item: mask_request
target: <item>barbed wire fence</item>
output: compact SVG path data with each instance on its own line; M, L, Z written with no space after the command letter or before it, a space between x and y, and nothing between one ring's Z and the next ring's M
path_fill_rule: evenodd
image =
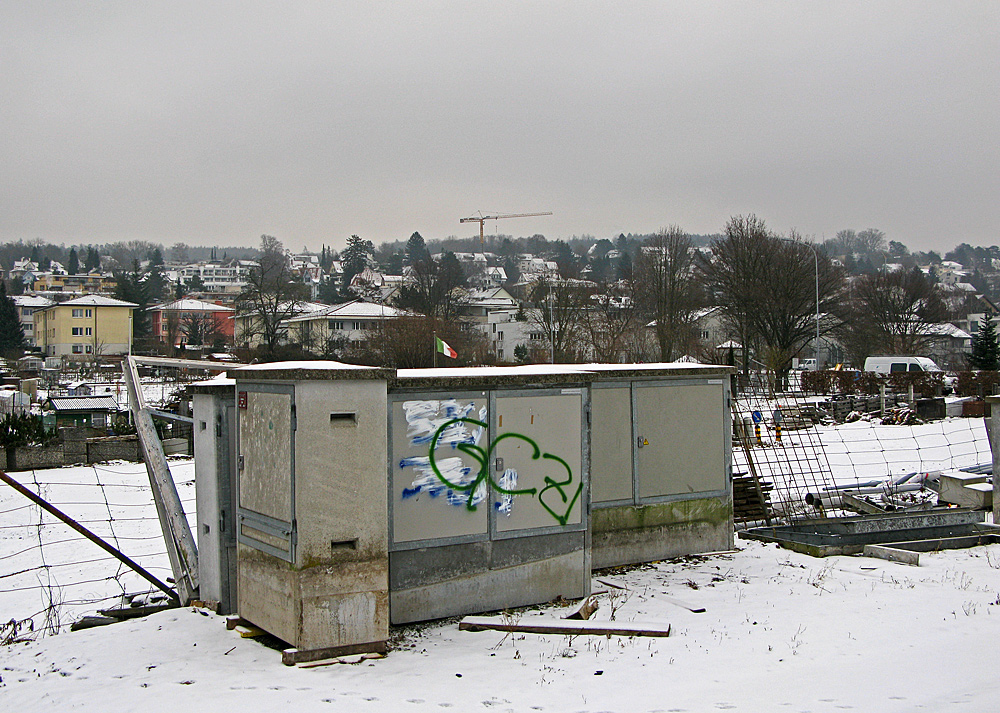
M776 390L774 374L760 372L742 379L734 390L733 435L734 500L737 523L755 524L770 516L784 520L855 514L839 507L839 499L830 493L843 490L877 496L887 510L921 506L937 500L929 484L937 472L992 464L992 457L985 419L948 416L943 401L929 402L923 418L907 393L882 396L829 397L795 390Z
M3 643L60 633L81 617L107 607L128 606L130 601L156 600L160 594L146 580L9 487L0 487L0 639ZM160 578L170 578L171 570L145 469L141 462L70 467L14 473L22 484L53 504ZM191 459L172 460L170 467L190 524L195 522L194 468Z

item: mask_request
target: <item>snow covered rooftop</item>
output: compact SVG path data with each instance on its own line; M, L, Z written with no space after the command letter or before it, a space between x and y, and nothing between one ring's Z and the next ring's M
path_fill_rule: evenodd
M148 308L148 311L191 311L214 312L234 312L232 308L201 300L189 298L186 298L175 301L156 305Z
M73 307L121 307L138 308L137 304L108 297L97 295L87 295L82 297L77 298L61 303L51 305L51 307L62 307L66 306Z
M380 304L358 301L353 301L346 303L330 306L324 304L322 309L311 311L282 321L287 322L296 322L307 321L319 318L344 319L376 319L403 316L406 312L393 307Z

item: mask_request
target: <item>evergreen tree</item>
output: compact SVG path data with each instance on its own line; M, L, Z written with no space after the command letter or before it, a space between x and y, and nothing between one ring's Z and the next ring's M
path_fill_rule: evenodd
M133 310L133 336L136 340L146 337L150 334L151 327L146 309L151 305L147 282L138 261L134 259L131 271L116 271L115 276L117 285L113 296L118 299L134 303L139 306Z
M987 316L986 321L981 322L979 331L973 337L971 341L971 353L966 357L970 368L976 370L996 371L1000 366L1000 348L998 344L995 326L991 319Z
M96 248L92 246L88 246L84 265L84 269L88 272L100 269L100 256Z
M15 303L7 294L5 283L0 280L0 352L9 353L24 348L24 335Z
M157 246L149 255L149 262L145 279L147 286L147 290L149 297L154 303L162 300L166 294L168 285L167 280L164 274L164 261L161 250Z
M80 266L78 255L74 246L70 251L67 266L68 275L75 275L79 274Z
M347 245L342 253L343 273L342 289L347 292L354 277L372 264L373 260L374 247L371 241L365 240L356 235L352 235L348 240Z
M418 232L414 232L407 241L405 251L407 265L414 265L430 257L424 238Z

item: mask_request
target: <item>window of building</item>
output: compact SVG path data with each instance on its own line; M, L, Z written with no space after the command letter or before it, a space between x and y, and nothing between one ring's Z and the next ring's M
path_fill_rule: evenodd
M344 322L341 320L329 320L328 327L331 330L338 330L342 331L344 328Z
M73 345L72 346L72 353L75 354L82 354L83 352L83 345L75 344Z
M359 331L364 329L364 323L359 321L355 321L353 324L353 329Z
M85 327L85 335L88 336L92 336L92 329L91 327L87 327L86 329Z
M93 346L89 344L85 346L85 351L88 355L93 353Z
M72 336L83 336L83 328L81 327L75 327L71 328Z
M72 316L75 318L80 318L84 317L84 310L81 308L76 308L72 309Z

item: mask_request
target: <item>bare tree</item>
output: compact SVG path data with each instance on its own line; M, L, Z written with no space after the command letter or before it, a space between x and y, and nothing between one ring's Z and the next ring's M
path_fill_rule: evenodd
M422 314L432 318L449 319L455 317L459 304L459 293L457 289L466 284L465 274L453 252L445 253L440 260L435 260L425 250L421 253L416 252L410 276L410 281L400 289L396 304L401 308Z
M884 232L875 228L868 228L857 233L857 248L858 252L870 255L884 253L886 250L886 237Z
M670 225L648 239L641 249L635 266L636 294L642 314L652 322L659 350L659 360L669 362L681 355L681 351L692 342L693 328L697 309L703 305L702 293L694 273L694 260L691 241L688 235L676 225Z
M608 285L601 292L591 295L591 307L583 311L582 324L589 348L595 360L602 363L616 363L624 360L630 349L630 341L637 331L644 331L637 314L634 282L627 280L622 280Z
M172 356L175 354L177 342L181 332L181 321L178 312L171 310L165 312L163 318L165 323L164 328L166 343L166 350L168 355Z
M551 361L562 363L572 363L580 361L587 356L584 322L586 312L590 306L589 297L593 290L593 284L575 280L551 280L543 279L536 282L531 294L531 299L536 307L529 313L529 321L548 337Z
M726 226L725 237L713 246L711 259L700 260L700 269L708 287L712 290L731 328L740 336L746 356L750 344L757 342L762 362L784 379L793 357L816 335L816 312L829 313L838 302L843 288L843 275L824 255L815 256L809 245L782 238L770 232L763 221L754 216L732 218ZM816 273L818 269L820 305L816 304ZM829 329L831 320L827 319L823 329Z
M415 315L381 321L365 341L348 347L344 353L346 360L364 364L386 366L394 368L430 368L434 363L436 347L435 337L441 338L457 351L459 357L452 359L439 356L438 366L451 366L486 363L490 355L490 345L484 334L478 330L464 328L460 321L444 321L420 315Z
M212 345L221 335L220 327L214 314L210 312L193 312L186 315L181 321L180 328L185 337L187 344L194 346Z
M872 354L921 354L942 338L934 325L947 319L947 309L938 289L917 267L912 270L864 275L854 280L848 295L842 306L843 326L837 330L838 340L842 343L852 362L859 364Z
M138 240L116 242L105 247L106 253L114 262L119 269L127 269L135 263L140 263L148 258L159 246L151 242Z
M246 286L237 298L236 307L237 316L242 317L244 322L242 338L250 345L258 338L267 355L274 355L283 336L280 322L297 314L304 297L304 285L294 282L288 259L281 242L272 236L262 235L258 263L249 273Z

